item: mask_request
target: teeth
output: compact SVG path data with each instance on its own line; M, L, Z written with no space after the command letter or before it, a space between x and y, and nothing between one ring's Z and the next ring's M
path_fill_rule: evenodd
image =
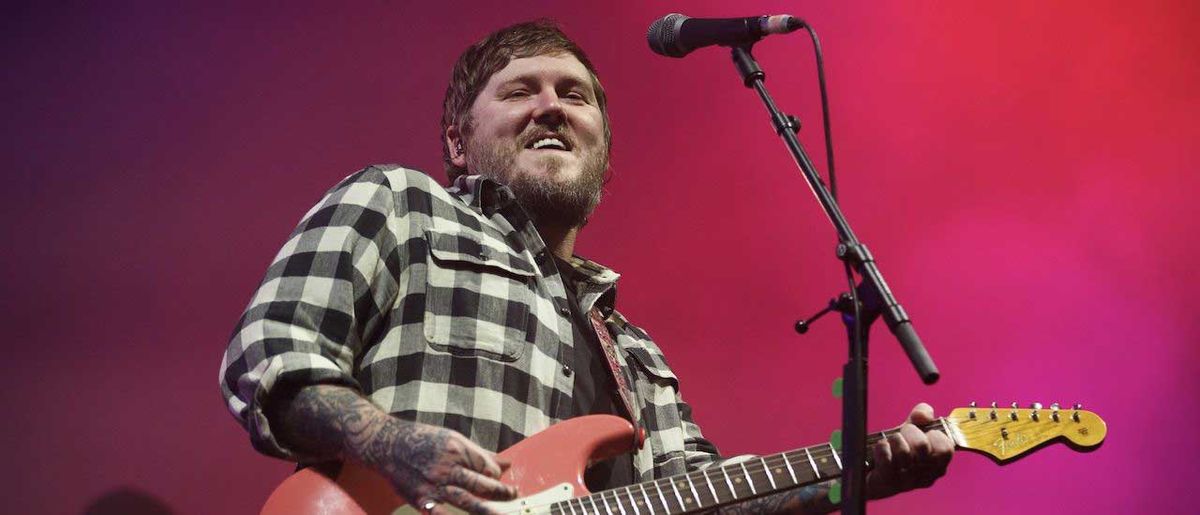
M544 138L535 142L532 146L533 149L539 149L552 146L561 150L566 150L566 146L563 142L556 138Z

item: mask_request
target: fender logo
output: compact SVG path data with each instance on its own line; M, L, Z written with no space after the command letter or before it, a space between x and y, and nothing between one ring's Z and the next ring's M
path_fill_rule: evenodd
M1014 434L1010 434L1008 438L999 438L992 443L992 446L997 449L999 456L1005 456L1009 451L1023 447L1030 440L1029 437L1022 433L1018 433Z

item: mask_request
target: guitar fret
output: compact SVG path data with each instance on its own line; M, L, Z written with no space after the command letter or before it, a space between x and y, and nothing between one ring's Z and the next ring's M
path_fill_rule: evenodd
M951 433L949 427L944 417L939 417L938 421L939 421L940 428L952 442L957 443L957 441Z
M721 469L725 477L726 483L731 493L731 499L737 499L738 495L736 491L733 486L732 482L729 477L728 473L725 467L722 467Z
M703 502L695 488L692 479L688 473L685 477L688 483L690 489L698 507L703 507Z
M760 457L760 461L762 464L772 489L776 489L777 487L774 479L766 462L764 458Z
M715 503L719 503L720 501L715 489L711 480L707 475L706 469L701 469L702 474L709 489L713 497Z
M799 480L797 478L794 470L792 466L790 459L785 452L782 456L787 467L789 474L792 479L794 484L799 484Z
M839 470L842 470L843 468L840 458L836 450L832 445L832 442L826 445L828 445Z
M589 513L596 515L604 515L601 509L597 503L594 495L589 495L585 497L591 505L591 511L589 512L585 509L585 513Z
M819 470L816 465L814 461L808 448L805 448L804 451L811 466L814 473L815 479L820 479L821 477Z
M613 491L614 501L621 515L627 515L627 514L616 491Z
M669 480L672 489L677 500L678 501L682 511L686 509L683 499L675 485L674 482Z
M668 504L659 484L657 480L654 483L658 496L663 506L667 513L672 512Z
M640 515L640 511L638 508L636 500L630 488L627 485L626 490L627 494L629 497L630 504L634 511L634 515Z
M757 493L753 480L750 474L745 465L745 462L738 463L739 464L748 483L751 490L751 493L756 495Z
M602 490L598 495L602 504L607 515L615 515L610 508L608 502L604 497L604 493Z
M646 492L643 484L639 484L639 488L641 491L647 507L651 515L654 515L654 510L650 498Z

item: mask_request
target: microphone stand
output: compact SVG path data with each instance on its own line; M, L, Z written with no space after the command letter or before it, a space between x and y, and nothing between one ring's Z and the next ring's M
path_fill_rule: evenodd
M774 129L783 140L838 234L837 257L863 278L851 295L844 294L818 316L833 309L841 312L849 336L849 358L843 369L844 375L843 390L842 515L865 515L867 387L867 343L870 324L881 315L925 384L933 384L940 375L916 333L907 315L889 289L871 254L852 231L836 200L828 191L798 139L799 121L781 112L765 88L765 74L752 56L750 44L732 47L732 58L745 86L755 90L769 112ZM810 320L796 324L798 332L804 333Z

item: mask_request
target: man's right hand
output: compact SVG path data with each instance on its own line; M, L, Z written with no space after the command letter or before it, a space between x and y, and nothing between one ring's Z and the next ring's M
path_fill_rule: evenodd
M391 416L350 388L334 385L314 385L301 388L291 396L280 398L276 404L268 407L268 418L282 444L315 459L338 459L358 462L387 478L399 495L403 497L416 509L437 514L450 513L449 506L472 513L497 514L483 503L487 500L510 500L517 495L516 489L498 481L505 464L493 453L482 448L459 433L445 428L401 420Z
M363 462L387 478L399 494L408 500L414 508L430 513L449 513L446 509L447 505L473 513L494 513L483 503L487 500L509 500L517 497L516 489L498 481L502 471L507 465L497 455L480 447L459 433L444 428L389 418L360 451Z

